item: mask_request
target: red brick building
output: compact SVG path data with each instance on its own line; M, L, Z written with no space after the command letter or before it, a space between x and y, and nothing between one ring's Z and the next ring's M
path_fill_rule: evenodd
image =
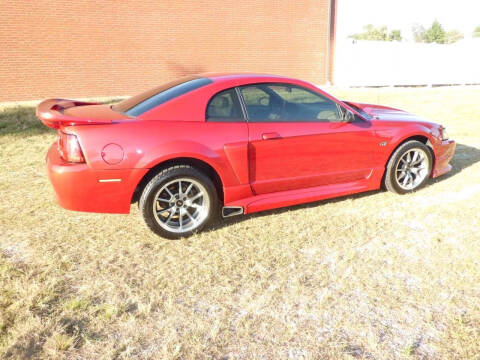
M83 97L123 95L132 94L183 75L208 71L222 72L243 71L272 73L297 77L319 84L332 82L335 26L336 0L177 0L136 1L130 0L34 0L14 0L0 2L2 16L0 36L0 101L10 101L40 99L48 97Z

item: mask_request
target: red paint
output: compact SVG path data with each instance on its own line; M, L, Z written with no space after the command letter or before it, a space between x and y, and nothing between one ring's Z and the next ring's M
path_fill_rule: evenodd
M440 126L403 111L382 106L353 103L343 103L308 83L299 80L270 75L240 74L205 74L212 83L168 101L135 118L113 111L110 106L67 100L46 100L38 106L37 115L46 125L77 136L86 162L82 164L69 163L60 158L56 146L52 146L47 155L49 175L61 206L73 210L118 213L128 213L134 192L144 175L152 168L168 160L180 162L179 158L192 158L206 163L218 174L223 186L223 205L240 206L248 213L360 192L379 188L390 154L404 141L415 136L422 136L429 140L435 157L434 167L431 176L435 177L451 170L449 163L454 153L455 143L451 140L441 141ZM269 83L273 82L295 84L319 93L355 113L359 118L353 123L331 122L210 122L205 120L206 107L211 97L222 90L242 85L262 82ZM367 120L357 108L374 117Z
M64 99L50 99L44 101L38 105L36 112L37 117L47 126L53 128L59 128L70 125L83 125L108 124L112 123L112 120L117 120L127 117L111 110L107 105L99 105L96 103L79 101Z
M95 212L116 213L129 213L131 198L136 186L148 170L144 169L106 170L94 170L87 164L80 164L68 163L61 159L56 148L56 144L53 144L50 148L47 155L47 167L50 180L55 190L57 201L63 207L70 210ZM100 183L99 179L121 179L121 182L112 182Z
M383 167L383 158L379 158L377 153L380 140L372 128L363 123L309 123L249 123L249 132L250 154L249 158L250 180L255 194L261 194L348 182L363 179L371 172L372 168ZM280 137L270 140L263 140L263 134L277 132Z

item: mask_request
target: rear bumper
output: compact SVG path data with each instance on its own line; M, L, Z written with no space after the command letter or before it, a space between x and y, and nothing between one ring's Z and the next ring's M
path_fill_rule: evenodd
M452 167L449 163L453 156L454 156L456 145L454 140L444 140L434 148L435 154L435 163L434 168L432 172L432 177L435 178L444 174L450 171Z
M48 152L46 159L49 178L53 186L56 196L57 201L64 209L79 211L109 213L129 213L132 196L137 185L149 169L105 170L93 170L86 164L66 163L60 156L56 148L56 143L53 143Z

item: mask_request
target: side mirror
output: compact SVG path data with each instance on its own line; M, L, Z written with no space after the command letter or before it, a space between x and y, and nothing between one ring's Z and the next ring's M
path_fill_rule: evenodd
M344 109L343 116L343 122L350 123L354 121L355 119L355 115L350 110L346 109Z

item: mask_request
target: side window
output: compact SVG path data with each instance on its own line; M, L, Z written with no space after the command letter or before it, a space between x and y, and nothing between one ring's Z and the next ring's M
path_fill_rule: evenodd
M256 122L264 121L275 120L276 117L272 110L272 107L274 102L271 98L271 95L267 92L265 90L263 85L253 85L251 86L245 86L241 88L241 92L243 100L244 101L248 117L250 121L258 121Z
M209 121L225 122L238 121L244 121L240 108L235 90L233 88L218 93L212 97L207 106L206 115L206 120Z
M245 103L247 109L247 113L250 121L298 122L337 122L341 121L341 115L335 102L315 92L305 88L294 85L284 84L257 84L242 88L242 93ZM264 98L260 98L261 95L250 90L252 88L257 88L262 90L263 96L267 96L268 101ZM247 97L254 98L256 94L257 104Z

